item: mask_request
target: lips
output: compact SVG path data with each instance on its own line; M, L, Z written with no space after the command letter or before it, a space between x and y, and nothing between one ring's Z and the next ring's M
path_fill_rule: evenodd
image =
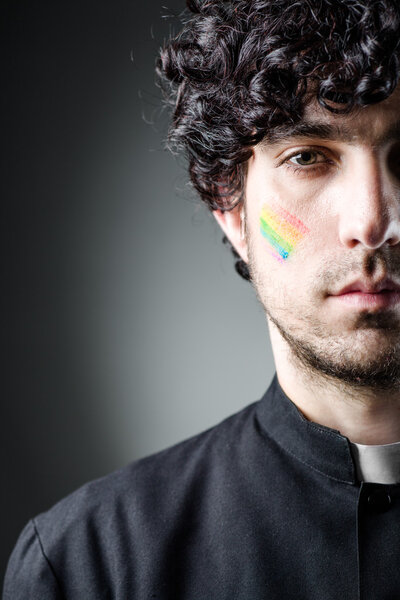
M359 279L344 287L336 293L331 294L331 297L338 302L349 305L351 307L371 311L377 311L383 309L392 307L400 302L400 285L389 279L374 281L363 280Z
M354 293L371 294L377 294L387 292L400 292L400 285L396 283L389 279L379 281L375 282L371 281L369 282L366 280L358 280L342 288L339 292L331 295L338 296Z

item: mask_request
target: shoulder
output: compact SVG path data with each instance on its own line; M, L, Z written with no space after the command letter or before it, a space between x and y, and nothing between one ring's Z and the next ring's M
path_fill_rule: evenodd
M113 586L113 577L131 577L137 564L142 572L148 560L154 563L156 555L165 553L165 545L182 525L186 515L193 515L200 507L208 504L210 495L218 496L221 489L237 476L236 470L254 428L256 402L216 426L170 448L134 462L123 468L102 478L86 484L31 521L21 535L10 561L7 584L12 589L14 578L29 580L35 579L34 571L43 581L45 572L49 586L60 586L64 594L73 586L78 573L84 571L86 581L90 581L92 587L86 591L88 598L94 597L103 586ZM42 592L42 598L59 598L55 595L47 596ZM131 564L128 570L127 555Z
M50 511L38 517L36 521L39 530L53 531L53 522L82 527L89 522L101 525L106 521L124 519L128 511L130 516L129 520L137 528L146 525L147 531L151 527L157 529L157 523L167 522L172 523L178 518L183 505L193 502L193 491L196 487L197 502L211 487L220 486L237 468L238 456L246 452L246 446L249 442L249 432L252 428L256 404L252 404L208 430L155 454L136 461L123 468L100 479L88 483L53 507Z
M251 428L257 403L254 403L208 430L164 450L136 461L104 477L87 483L59 502L48 511L40 515L34 520L39 530L46 528L48 523L51 528L53 522L62 523L66 529L77 519L80 523L83 516L94 519L98 516L103 520L104 515L127 506L131 508L142 504L148 512L156 500L158 509L164 497L166 505L171 494L176 500L200 475L211 474L214 470L229 469L231 464L236 462L235 456L242 451L248 440L248 433Z

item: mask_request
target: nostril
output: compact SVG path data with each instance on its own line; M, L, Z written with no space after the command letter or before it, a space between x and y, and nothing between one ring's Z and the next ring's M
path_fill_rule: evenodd
M390 207L386 206L381 206L376 203L376 205L361 207L364 210L358 210L356 205L340 214L339 227L339 236L341 244L351 249L360 244L370 249L375 249L384 245L389 246L394 246L400 244L400 215L393 213Z
M357 239L352 239L348 241L348 244L347 244L350 249L354 248L359 242Z

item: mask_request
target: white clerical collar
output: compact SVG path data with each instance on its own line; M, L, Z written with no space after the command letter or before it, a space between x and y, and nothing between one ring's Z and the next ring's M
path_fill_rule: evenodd
M357 474L360 481L385 484L394 484L400 482L400 442L382 445L365 445L350 442L352 454L356 465Z

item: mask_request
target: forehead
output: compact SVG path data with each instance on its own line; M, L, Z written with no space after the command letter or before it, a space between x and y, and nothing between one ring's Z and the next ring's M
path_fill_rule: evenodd
M265 141L265 145L283 143L294 138L312 138L325 139L353 144L358 144L362 143L374 145L380 145L393 139L400 140L400 86L398 86L393 94L387 99L377 104L355 109L352 113L346 115L334 114L323 108L315 99L306 106L302 120L293 126L283 127L276 131L272 131Z

